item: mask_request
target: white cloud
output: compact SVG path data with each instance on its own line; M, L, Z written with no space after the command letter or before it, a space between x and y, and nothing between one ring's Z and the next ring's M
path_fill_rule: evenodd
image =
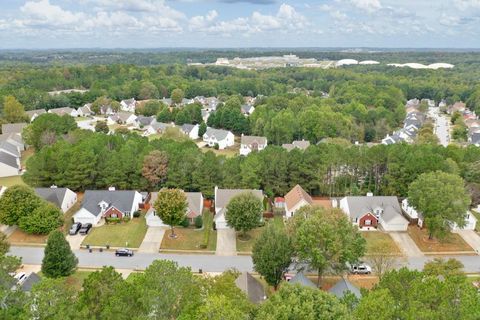
M382 6L379 0L351 0L351 3L358 8L363 10L369 12L369 13L374 12L382 8Z
M454 3L457 8L461 10L474 9L480 9L480 0L454 0Z
M47 26L67 26L81 22L85 17L85 13L75 13L65 10L58 6L50 4L49 0L42 0L38 1L28 1L19 9L27 18L20 21L22 25Z

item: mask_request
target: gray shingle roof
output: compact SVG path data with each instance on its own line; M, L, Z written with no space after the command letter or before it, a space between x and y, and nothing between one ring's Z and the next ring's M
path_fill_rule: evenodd
M317 285L315 284L302 273L304 272L298 272L289 282L289 283L294 284L299 284L302 286L314 288L316 289L317 287Z
M23 129L27 126L27 123L11 123L7 124L2 124L2 134L15 133L22 133Z
M101 209L99 203L103 201L123 212L129 212L132 208L135 195L136 191L126 190L116 190L112 191L104 190L86 190L84 196L82 203L82 208L84 208L97 217L101 213Z
M349 196L346 197L350 213L350 218L360 218L364 215L369 212L375 214L374 210L379 209L384 210L381 214L382 219L387 223L397 219L405 219L402 215L400 206L398 200L397 196Z
M267 139L266 137L256 136L250 136L242 135L241 140L241 144L246 145L253 145L251 144L256 143L259 145L266 145L267 143Z
M349 291L353 294L358 298L361 298L361 294L360 290L351 283L348 279L343 278L338 282L330 289L329 288L329 292L333 294L340 299L344 297L347 292Z
M209 140L210 137L215 137L218 141L223 140L226 138L230 131L208 127L206 132L205 133L205 134Z
M17 146L14 145L7 140L5 141L0 141L0 149L2 149L7 152L17 157L20 157L21 154L18 149Z
M27 292L31 291L32 287L37 283L41 281L41 278L35 273L33 271L21 285L20 287L23 292Z
M20 134L16 133L11 133L7 134L1 134L0 137L0 141L6 141L8 142L10 140L22 145L24 144L23 140Z
M46 113L46 110L44 109L35 109L37 110L32 110L26 111L26 114L30 117L34 116L36 113L36 115L40 115Z
M36 188L34 189L37 195L45 200L54 204L58 207L61 208L61 206L64 200L67 189L68 188Z
M198 192L185 192L186 197L189 211L198 214L202 214L200 206L201 206L202 193ZM153 204L156 200L158 196L158 192L151 192L150 201L149 199L150 204Z
M137 118L137 122L144 126L150 125L155 119L152 115L152 117L141 116L138 116Z
M217 189L215 197L215 207L222 208L226 207L232 198L240 194L245 193L251 192L252 193L259 199L263 201L264 196L263 195L263 191L261 190L247 189Z
M59 108L51 109L49 111L50 113L54 113L61 116L67 114L71 114L71 112L75 111L75 109L68 107L61 107L63 108Z
M296 148L303 150L305 150L310 146L310 142L305 140L296 140L298 141L293 141L292 144L282 144L282 147L288 151L290 151Z
M251 302L257 304L265 301L266 296L265 291L263 285L259 282L248 272L244 272L235 280L235 284L239 289L245 293Z
M18 166L17 160L18 158L11 155L3 151L0 151L0 162L5 164L6 165L19 169L20 169L19 164Z
M184 133L189 134L195 127L195 125L191 124L183 124L181 127L181 129Z

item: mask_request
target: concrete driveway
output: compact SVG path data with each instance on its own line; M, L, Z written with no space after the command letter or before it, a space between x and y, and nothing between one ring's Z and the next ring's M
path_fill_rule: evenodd
M475 231L471 230L459 230L454 232L458 233L467 243L467 244L471 246L477 253L478 254L480 254L480 237Z
M237 255L236 246L236 233L234 229L229 228L225 229L217 229L217 238L216 255L223 256L233 256Z
M423 254L408 234L407 232L390 232L389 234L400 249L407 257L420 257L424 256Z
M83 241L85 237L79 234L75 235L67 235L66 238L69 243L72 250L76 250L80 249L81 244Z
M161 243L163 239L165 232L167 228L165 227L148 227L148 229L142 242L138 250L138 252L147 253L158 253L160 249Z

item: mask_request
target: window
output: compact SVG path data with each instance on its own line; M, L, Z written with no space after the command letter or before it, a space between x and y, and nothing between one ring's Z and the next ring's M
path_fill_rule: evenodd
M371 221L372 220L368 219L366 220L365 221L365 225L370 226L371 225Z
M111 214L111 218L117 218L118 217L116 213L112 213L114 214Z

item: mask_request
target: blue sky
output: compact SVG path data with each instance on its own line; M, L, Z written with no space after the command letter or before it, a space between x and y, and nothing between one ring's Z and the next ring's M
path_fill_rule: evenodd
M183 0L1 0L0 5L0 48L148 48L171 47L401 47L424 48L480 48L480 0L303 0Z

